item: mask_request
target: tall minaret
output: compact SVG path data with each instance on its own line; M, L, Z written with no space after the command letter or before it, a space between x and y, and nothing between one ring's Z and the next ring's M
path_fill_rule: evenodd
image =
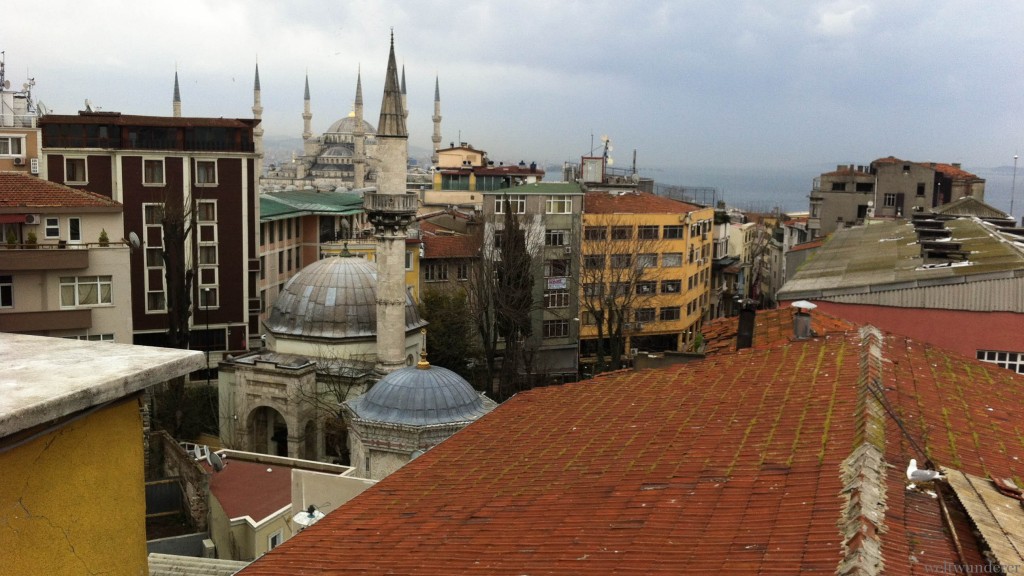
M401 100L403 112L403 118L407 120L408 116L407 95L406 85L405 68L403 63L401 74Z
M387 374L405 365L406 353L405 307L407 295L405 284L405 247L408 228L415 218L418 201L416 194L407 194L406 171L408 156L408 135L405 123L392 33L390 51L382 104L376 137L377 141L376 155L380 161L376 184L376 192L364 194L364 208L374 228L377 241L376 254L377 277L376 300L377 328L377 360L375 370L378 374Z
M353 185L356 189L365 187L366 166L365 143L365 134L363 108L363 102L361 82L361 66L357 73L357 84L354 105L354 113L355 125L353 133L354 147L353 161L354 167L354 180Z
M439 81L436 75L435 80L434 113L432 117L433 125L433 133L432 137L433 147L433 153L431 157L432 166L436 166L439 160L438 155L442 138L441 133L441 120L442 120L440 103L439 88Z
M264 130L260 121L253 129L254 150L257 154L255 170L257 180L262 174L263 140ZM263 109L261 102L261 90L258 63L255 68L255 73L253 93L253 104L252 109L254 120L261 121Z
M181 100L179 87L178 74L176 69L174 80L173 105L173 117L181 117Z
M304 154L308 156L313 155L313 146L311 126L311 120L312 116L310 104L310 94L308 78L308 72L305 78L304 105L302 117L304 129L302 135L304 143Z

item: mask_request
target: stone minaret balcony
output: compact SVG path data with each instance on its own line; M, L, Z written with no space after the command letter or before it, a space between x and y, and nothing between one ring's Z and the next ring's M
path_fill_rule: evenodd
M418 196L413 193L397 194L365 193L364 198L364 208L371 223L379 230L383 228L399 228L404 230L414 221L418 207Z

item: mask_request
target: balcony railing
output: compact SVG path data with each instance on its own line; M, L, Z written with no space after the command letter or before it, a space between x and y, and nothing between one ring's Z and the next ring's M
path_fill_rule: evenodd
M0 127L11 128L37 128L37 116L34 114L19 115L8 113L0 113Z

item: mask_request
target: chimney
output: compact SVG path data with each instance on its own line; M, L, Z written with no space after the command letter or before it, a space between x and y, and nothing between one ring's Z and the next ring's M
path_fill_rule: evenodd
M752 347L756 315L755 309L752 302L747 301L743 303L739 316L739 324L737 334L736 349L738 350Z
M801 300L792 303L791 306L796 309L793 318L793 328L794 332L793 337L798 340L804 340L812 338L814 334L811 328L811 319L810 310L816 309L816 305L806 300Z
M961 163L957 162L958 163L953 163L951 164L953 168L958 169L958 170L961 169Z

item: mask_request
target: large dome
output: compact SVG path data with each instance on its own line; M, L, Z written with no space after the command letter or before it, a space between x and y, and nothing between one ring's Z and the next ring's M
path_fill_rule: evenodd
M273 305L265 325L268 330L278 336L327 339L350 338L367 338L376 336L376 294L377 272L375 264L358 257L330 257L318 261L306 267L287 282ZM405 310L406 332L418 329L427 324L420 317L411 296L407 292Z
M328 128L327 133L343 133L350 134L354 133L357 125L357 122L354 113L335 122ZM376 135L376 131L373 125L364 120L363 123L363 127L364 133L368 136Z
M384 377L364 395L348 403L349 408L357 418L369 421L420 426L474 421L489 412L496 405L478 393L460 376L446 368L431 366L425 368L413 366L400 369Z

